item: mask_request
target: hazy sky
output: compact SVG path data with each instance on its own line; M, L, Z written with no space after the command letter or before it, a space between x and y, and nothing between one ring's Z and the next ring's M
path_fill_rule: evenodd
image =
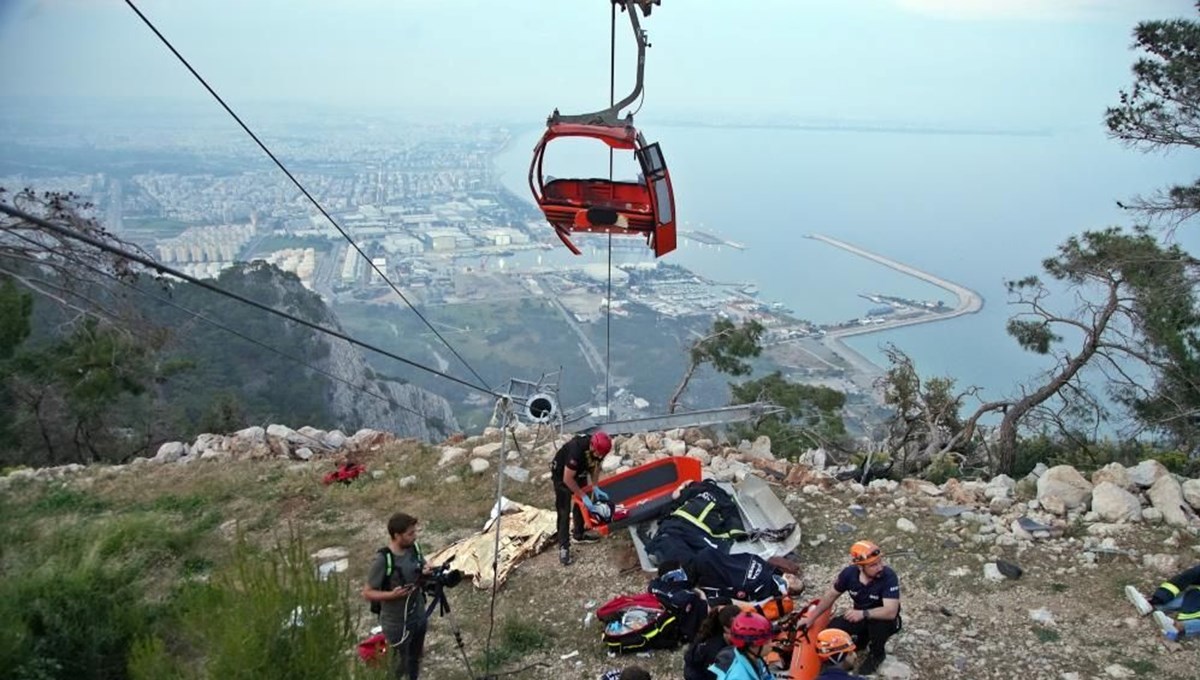
M1140 19L1197 15L1193 0L665 0L643 24L650 36L644 117L720 116L882 119L1001 126L1093 126L1129 79L1131 28ZM369 110L447 108L479 115L541 119L555 106L568 113L600 108L608 102L608 0L141 0L139 6L234 106L260 101L341 104ZM21 95L149 97L200 99L207 96L121 0L0 0L0 101ZM632 84L633 48L627 20L618 15L619 91Z

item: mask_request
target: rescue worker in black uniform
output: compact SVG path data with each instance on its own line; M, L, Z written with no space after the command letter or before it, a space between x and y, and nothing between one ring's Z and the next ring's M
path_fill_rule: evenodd
M1152 614L1167 640L1178 641L1186 637L1200 636L1200 563L1161 583L1148 599L1131 585L1125 587L1126 596L1134 605L1141 615ZM1166 612L1176 612L1174 620Z
M571 501L577 496L590 513L598 512L596 502L607 501L607 494L597 487L593 488L591 498L582 491L590 481L598 483L600 475L600 462L612 449L612 440L604 431L598 431L590 435L575 435L557 451L551 465L551 475L554 487L560 563L565 566L571 563L570 544L572 538L577 542L594 542L600 537L593 532L585 532L583 517L578 507Z

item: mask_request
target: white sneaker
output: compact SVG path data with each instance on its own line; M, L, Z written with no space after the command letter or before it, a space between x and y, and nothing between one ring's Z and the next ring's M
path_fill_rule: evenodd
M1152 614L1153 619L1160 627L1164 635L1169 636L1167 637L1173 636L1177 633L1174 621L1162 611L1155 610Z
M1132 585L1127 585L1124 590L1127 598L1137 610L1140 616L1144 616L1151 613L1153 609L1151 605L1145 597Z

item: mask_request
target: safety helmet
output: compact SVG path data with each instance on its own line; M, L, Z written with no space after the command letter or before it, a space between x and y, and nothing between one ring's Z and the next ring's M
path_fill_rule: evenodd
M591 435L590 446L597 456L602 457L606 456L610 451L612 447L612 441L610 436L606 433L602 431L598 431Z
M729 629L729 640L735 648L742 649L749 646L765 644L773 638L774 634L770 621L759 613L750 611L743 611L734 618Z
M850 551L851 564L858 566L866 566L874 564L880 561L882 554L881 549L875 543L868 541L858 541L851 546Z
M816 643L816 652L821 659L828 659L836 655L847 653L855 650L855 645L852 638L846 631L834 628L827 628L818 633Z

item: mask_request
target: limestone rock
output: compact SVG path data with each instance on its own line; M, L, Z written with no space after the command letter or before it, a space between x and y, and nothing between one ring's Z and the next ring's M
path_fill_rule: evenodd
M1142 488L1149 488L1153 486L1157 480L1164 476L1170 476L1169 472L1159 461L1152 459L1148 459L1142 461L1136 466L1128 470L1128 474L1131 482Z
M1037 480L1037 500L1044 509L1055 514L1064 515L1068 510L1085 509L1091 499L1092 485L1074 467L1067 465L1060 465L1049 469Z
M439 468L455 463L465 457L468 453L465 449L457 447L448 447L443 450L441 455L437 464Z
M1195 510L1200 511L1200 479L1188 479L1181 485L1182 495L1185 501Z
M1123 489L1132 490L1134 486L1127 469L1121 464L1117 462L1112 462L1099 469L1092 473L1091 480L1094 485L1098 485L1103 482L1110 482Z
M1092 498L1092 509L1103 521L1113 522L1140 521L1142 513L1140 502L1136 496L1112 481L1102 481L1093 489Z
M1185 502L1183 498L1181 486L1170 474L1158 478L1153 484L1147 493L1154 508L1160 511L1168 525L1175 526L1186 526L1188 522L1188 517L1184 510Z

